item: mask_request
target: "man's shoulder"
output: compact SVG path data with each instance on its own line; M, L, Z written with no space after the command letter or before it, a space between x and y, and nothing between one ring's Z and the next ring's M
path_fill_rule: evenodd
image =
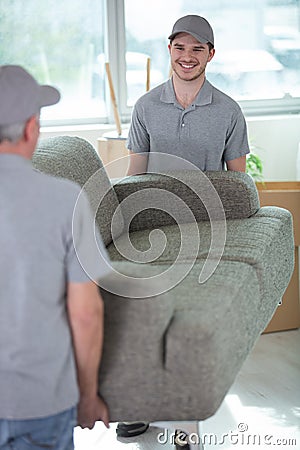
M241 109L240 106L237 101L224 92L217 88L213 85L207 80L207 82L211 87L213 95L213 101L218 101L218 103L224 104L224 107L230 107L234 110L238 111Z
M144 94L137 100L136 105L139 106L146 105L153 102L160 101L160 99L161 95L164 90L166 85L167 85L167 81L165 81L165 82L153 88L149 91Z
M36 182L40 187L42 191L47 192L51 195L59 195L63 199L75 199L80 194L81 188L78 184L70 180L61 177L55 176L42 172L37 169L34 169L35 176Z

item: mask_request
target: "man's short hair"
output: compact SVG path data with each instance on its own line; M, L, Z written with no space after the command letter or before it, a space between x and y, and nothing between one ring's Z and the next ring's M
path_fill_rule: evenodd
M4 125L0 126L0 144L4 141L6 140L10 142L14 143L21 139L23 137L26 123L28 121L23 122L25 121L14 124Z

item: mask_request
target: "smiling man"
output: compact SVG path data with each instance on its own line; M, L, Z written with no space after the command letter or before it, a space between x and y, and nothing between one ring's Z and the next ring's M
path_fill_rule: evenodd
M137 101L134 108L127 143L131 155L127 175L132 175L165 170L191 168L190 164L185 165L185 160L204 171L232 170L244 172L246 167L246 155L249 151L246 123L239 105L231 98L211 85L205 75L206 66L215 55L213 30L206 19L197 15L187 15L176 21L169 39L169 48L172 70L172 77L164 83L148 92ZM118 423L117 434L121 437L130 437L138 435L146 431L149 424L142 422ZM179 158L169 158L169 154Z
M174 155L191 162L203 171L212 170L228 170L245 171L246 163L246 155L249 151L246 123L239 105L231 98L211 85L205 75L206 66L213 58L215 53L214 44L214 32L206 19L197 15L188 15L177 20L169 37L169 50L173 75L169 80L148 92L138 100L134 108L126 147L130 150L130 162L127 175L151 172L162 168L160 163L165 159L157 157L162 153Z

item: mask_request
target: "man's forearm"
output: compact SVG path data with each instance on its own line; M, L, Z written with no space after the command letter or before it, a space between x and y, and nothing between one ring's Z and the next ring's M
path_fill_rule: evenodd
M78 383L81 396L90 397L97 395L98 383L98 370L101 358L103 342L103 302L98 292L97 287L88 290L79 302L69 303L69 317L72 334L75 357L77 368Z
M227 168L228 170L235 171L245 172L246 170L246 156L243 156L230 161L228 161L226 162Z
M93 318L83 324L79 322L73 326L73 335L77 368L77 372L80 395L86 397L91 397L97 394L98 386L98 371L101 358L102 348L102 318L100 314L95 314Z
M126 174L127 176L143 174L147 172L148 157L148 153L135 153L131 151L130 150L129 162L129 166Z

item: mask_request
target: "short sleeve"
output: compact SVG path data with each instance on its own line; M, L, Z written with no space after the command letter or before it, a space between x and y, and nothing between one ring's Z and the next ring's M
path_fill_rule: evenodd
M250 152L247 133L247 128L245 119L239 107L238 110L233 115L230 129L228 131L225 147L224 156L224 161L229 161L238 158L247 154Z
M133 109L132 117L127 140L126 145L129 150L136 153L149 152L150 150L150 142L149 135L142 117L143 115L143 108L141 104L137 102Z
M101 237L93 216L89 202L83 190L82 189L79 195L73 212L72 225L72 238L67 253L66 264L67 278L69 282L85 282L90 280L97 281L111 272L110 262L106 248Z

